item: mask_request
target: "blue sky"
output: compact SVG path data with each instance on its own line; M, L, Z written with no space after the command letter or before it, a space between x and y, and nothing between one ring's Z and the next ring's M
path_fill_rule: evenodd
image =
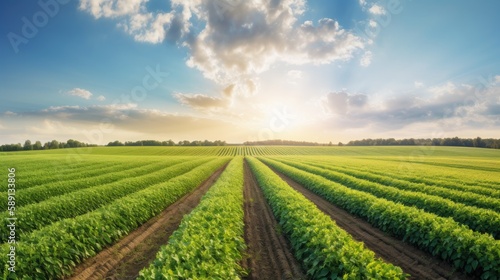
M82 0L78 1L58 0L21 1L0 1L0 64L0 94L0 143L22 142L26 139L47 141L72 139L101 144L114 140L165 139L222 139L231 142L277 138L323 142L382 137L500 137L500 38L498 34L500 2L492 0L480 1L432 1L390 0L378 1L268 0L264 1L222 0L171 1L155 0Z

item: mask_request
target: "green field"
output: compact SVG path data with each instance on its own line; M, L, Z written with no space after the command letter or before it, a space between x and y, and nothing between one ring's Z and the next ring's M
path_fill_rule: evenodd
M235 279L247 274L240 265L245 249L243 213L243 162L247 161L281 228L280 232L290 241L294 256L311 279L333 279L344 276L348 279L405 279L404 270L375 256L373 252L355 240L307 199L295 191L274 172L279 172L337 206L389 234L441 259L473 279L500 279L500 150L451 147L340 147L225 146L221 147L103 147L0 153L0 199L3 203L0 255L7 256L15 244L16 272L9 274L5 265L3 275L12 279L61 279L70 275L84 261L117 242L180 198L194 190L221 167L225 169L194 210L184 218L180 226L158 253L155 261L142 270L140 279ZM17 217L15 230L9 227L9 217ZM9 242L13 233L16 243ZM8 211L9 205L16 208Z

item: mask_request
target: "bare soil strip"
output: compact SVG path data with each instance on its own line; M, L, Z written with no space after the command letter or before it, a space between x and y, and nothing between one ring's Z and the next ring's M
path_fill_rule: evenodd
M283 174L273 169L273 171L277 174L293 188L301 193L307 198L317 205L319 209L332 218L338 225L349 233L354 239L362 242L379 257L402 268L404 272L411 274L410 279L472 279L461 273L455 272L451 265L396 238L392 237L365 221L332 204L325 199L302 186Z
M208 179L192 192L186 195L168 207L161 213L138 228L114 245L102 251L97 255L89 259L75 269L73 276L69 279L79 280L88 279L115 279L119 280L134 279L138 276L140 270L148 265L151 261L155 259L156 254L162 245L167 244L169 237L179 226L183 216L191 212L199 203L202 197L215 182L227 165L225 165L214 173Z
M271 208L267 203L259 186L247 163L245 161L244 207L245 219L245 240L248 247L246 259L243 262L243 266L249 270L249 275L245 278L250 280L275 279L294 279L292 280L306 279L305 275L300 265L294 257L291 250L289 243L281 232L279 225L273 216Z

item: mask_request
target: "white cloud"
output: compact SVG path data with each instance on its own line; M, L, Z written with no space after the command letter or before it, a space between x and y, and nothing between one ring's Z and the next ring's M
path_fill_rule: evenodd
M366 0L359 0L360 7L361 6L363 6L361 7L366 6L367 3Z
M307 21L294 28L293 24L297 19L295 14L284 7L276 8L267 7L263 10L261 5L250 1L244 11L239 10L232 15L228 13L225 19L211 26L211 20L207 19L209 24L193 41L187 44L191 51L191 55L188 61L188 65L198 69L208 78L222 84L240 83L253 78L266 71L275 63L282 62L298 65L303 64L327 64L337 60L347 60L351 58L356 50L362 48L364 44L361 39L345 30L340 28L337 22L331 19L322 19L315 23ZM253 23L251 28L243 27L251 14ZM217 17L209 14L208 17ZM247 13L242 17L241 13Z
M97 100L100 101L105 101L106 99L103 95L99 95L101 96L97 97Z
M360 110L367 104L368 98L365 94L353 94L343 91L341 92L332 92L323 97L322 102L323 109L326 114L341 115L352 114Z
M196 116L175 114L157 110L143 109L138 108L136 104L116 104L114 105L75 106L63 106L51 107L40 111L17 113L23 117L16 120L16 127L20 127L22 134L29 135L30 139L62 138L67 139L71 138L90 143L103 144L117 139L126 140L134 140L130 137L138 137L137 140L146 137L154 139L175 139L179 140L188 139L218 139L229 140L236 139L236 134L240 140L245 138L240 135L247 133L246 129L238 129L242 123L222 120Z
M495 78L495 83L500 84L500 75L496 75Z
M442 85L436 86L429 88L429 92L430 92L437 95L449 94L455 92L455 91L457 88L457 86L451 82L447 82L447 83Z
M414 87L418 89L422 88L424 87L424 83L423 83L419 81L414 81Z
M377 4L375 4L368 10L371 14L376 15L382 15L386 13L385 9L381 6Z
M402 94L387 97L381 100L361 94L356 94L345 92L333 92L323 97L321 103L325 116L322 121L317 122L318 129L323 129L339 131L347 131L354 128L363 130L365 138L369 131L388 134L394 132L401 133L415 137L412 132L408 132L407 128L416 127L428 127L433 126L437 127L434 131L445 133L450 131L473 130L486 132L488 128L497 130L500 126L500 103L498 99L500 95L500 86L486 88L482 87L476 88L466 84L460 85L449 82L445 84L427 89L418 95Z
M76 96L87 100L91 98L93 94L89 91L84 89L79 88L75 88L73 89L68 91L65 93L72 96Z
M172 11L168 13L156 12L155 13L147 11L146 4L150 0L129 0L125 1L113 0L80 0L80 9L89 13L96 19L102 18L117 18L121 21L116 25L132 36L137 42L160 43L167 39L177 40L182 35L188 31L189 25L182 17L190 15L185 13L179 13L174 9L179 5L174 2Z
M205 77L216 82L224 88L233 85L232 94L252 95L258 87L258 79L260 74L268 70L273 64L281 62L297 65L304 64L328 64L335 61L351 59L356 51L364 47L365 42L353 33L341 28L334 19L322 19L316 22L308 21L298 22L306 8L306 0L253 0L245 1L239 0L231 1L195 0L191 1L171 0L171 11L167 13L147 11L146 0L134 0L127 4L114 0L81 0L80 9L88 12L96 18L102 17L117 18L121 20L117 25L140 42L158 43L170 39L189 49L187 65L201 71ZM189 29L194 23L202 29Z
M159 43L164 41L170 27L174 18L174 13L162 13L155 15L151 13L144 14L135 14L130 16L128 20L123 22L118 25L121 27L129 34L133 36L136 41L140 42L155 43Z
M194 108L199 109L211 109L224 108L229 105L229 101L226 99L214 97L209 96L200 94L189 94L177 93L173 96L181 103Z
M103 17L108 18L112 18L127 15L140 13L141 7L150 0L128 0L124 1L116 0L80 0L80 4L79 8L82 10L85 10L92 14L96 19Z
M7 116L15 116L18 114L16 113L11 111L8 111L4 112L4 115Z
M370 65L372 60L372 52L370 51L366 51L362 57L360 61L360 65L364 67L366 67Z
M378 26L378 23L376 21L372 20L370 20L369 23L370 27L373 27L374 28Z

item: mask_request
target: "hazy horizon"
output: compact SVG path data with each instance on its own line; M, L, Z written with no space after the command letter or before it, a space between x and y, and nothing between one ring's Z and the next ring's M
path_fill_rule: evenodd
M475 138L500 138L500 38L498 34L500 2L492 0L478 2L462 0L449 2L398 0L373 1L267 0L160 0L78 0L43 0L29 2L1 1L0 86L0 144L23 143L26 139L43 141L75 139L82 142L104 145L111 141L162 140L224 140L229 143L278 139L324 143L335 143L370 138L443 138L448 137Z

